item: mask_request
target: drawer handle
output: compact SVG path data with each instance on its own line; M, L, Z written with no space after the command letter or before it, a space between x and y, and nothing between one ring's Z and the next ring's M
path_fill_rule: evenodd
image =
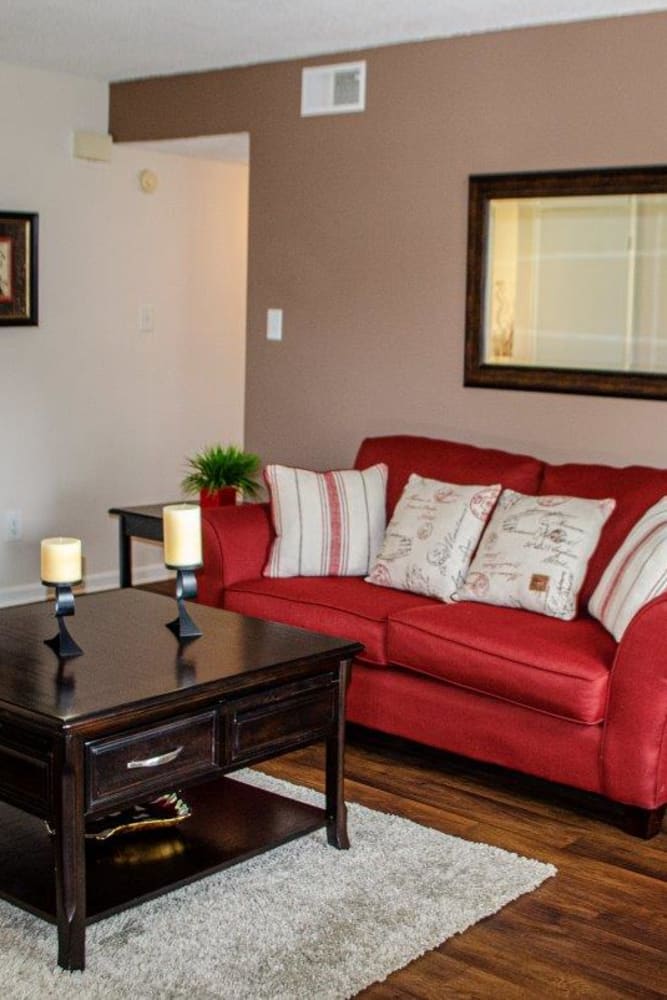
M126 764L127 769L142 768L148 768L157 767L172 762L180 755L183 750L183 746L180 746L169 752L156 756L140 760L131 760Z

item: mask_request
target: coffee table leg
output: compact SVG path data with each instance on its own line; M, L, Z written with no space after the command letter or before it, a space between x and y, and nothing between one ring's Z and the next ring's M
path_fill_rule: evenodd
M85 932L86 910L85 855L82 757L79 742L68 736L64 739L55 775L55 826L54 847L57 927L58 933L58 964L66 970L83 970L85 966Z
M327 837L328 843L341 849L346 849L350 847L347 829L347 811L344 799L344 761L345 739L345 701L349 672L350 660L342 660L339 666L339 684L335 731L326 741L326 797Z
M120 588L128 588L132 586L132 560L131 537L127 532L126 518L121 515L119 519L119 566Z

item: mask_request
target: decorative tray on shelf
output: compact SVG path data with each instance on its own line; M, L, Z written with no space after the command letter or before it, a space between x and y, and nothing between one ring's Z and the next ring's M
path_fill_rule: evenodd
M134 833L170 827L179 824L191 816L190 806L174 792L159 796L147 802L134 805L86 823L85 839L101 841L120 834ZM48 822L47 827L50 834L55 833Z

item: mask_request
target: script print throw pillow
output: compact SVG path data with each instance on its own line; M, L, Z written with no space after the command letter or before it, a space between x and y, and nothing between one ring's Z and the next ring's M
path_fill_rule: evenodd
M576 617L578 595L584 580L589 560L598 542L602 528L615 507L614 499L596 500L563 496L528 496L509 490L503 490L463 584L456 595L456 599L524 609L565 620Z
M501 485L483 486L467 486L447 483L412 474L409 478L386 531L382 546L367 581L371 583L424 595L449 602L453 594L462 583L471 558L490 513L501 491Z
M619 642L631 620L643 605L667 591L667 497L663 497L659 502L649 509L635 525L608 565L589 601L589 611Z
M386 523L386 499L387 465L379 464L364 470L345 470L320 473L277 465L267 466L265 475L270 494L272 518L276 534L264 573L267 577L322 576L365 576L381 544Z

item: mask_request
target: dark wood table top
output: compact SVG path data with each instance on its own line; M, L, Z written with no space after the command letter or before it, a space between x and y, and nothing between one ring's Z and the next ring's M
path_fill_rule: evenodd
M193 500L184 501L180 500L165 501L160 503L114 507L109 509L109 514L118 515L136 515L146 517L152 517L161 519L164 506L175 503L192 502L198 502Z
M362 649L361 644L314 633L188 602L191 615L204 632L200 638L181 645L165 624L175 618L176 601L166 596L133 589L125 589L76 597L76 615L67 619L68 629L85 654L62 663L44 642L58 631L52 601L0 609L0 717L4 708L42 717L48 726L70 725L117 712L124 707L133 708L188 701L200 693L241 691L258 683L258 674L265 674L267 682L277 679L289 665L291 672L330 658L350 658Z

